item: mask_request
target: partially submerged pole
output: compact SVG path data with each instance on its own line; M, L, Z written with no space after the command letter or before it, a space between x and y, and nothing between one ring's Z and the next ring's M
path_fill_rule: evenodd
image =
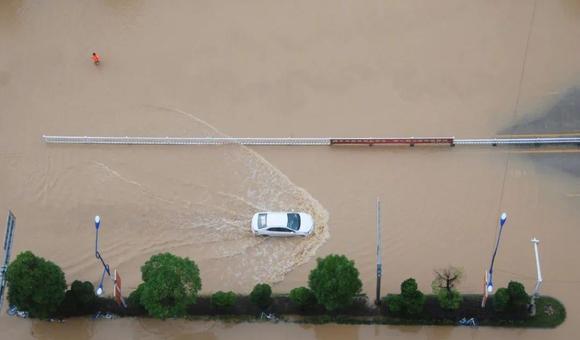
M539 291L543 281L540 264L539 257L539 253L538 248L539 240L534 237L531 241L533 245L535 254L536 267L537 275L537 280L535 288L531 298L530 309L530 313L533 317L536 313L536 306L535 301L539 296Z
M377 249L376 251L377 261L376 276L377 274L376 293L376 297L375 304L380 306L381 301L380 297L381 283L382 269L381 246L381 230L380 207L380 201L377 196L377 215L376 219L377 227Z

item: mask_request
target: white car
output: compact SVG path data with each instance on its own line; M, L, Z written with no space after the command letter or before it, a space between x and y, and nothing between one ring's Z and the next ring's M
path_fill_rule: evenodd
M251 226L252 232L257 235L276 236L308 236L313 231L314 227L312 216L306 213L298 212L260 212L253 215Z

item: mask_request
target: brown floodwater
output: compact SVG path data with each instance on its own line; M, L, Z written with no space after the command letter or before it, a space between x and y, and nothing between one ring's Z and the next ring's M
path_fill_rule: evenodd
M401 280L415 276L422 290L429 293L434 269L453 264L465 270L461 291L479 293L494 243L499 212L507 210L509 217L495 266L496 287L518 279L531 291L536 279L531 237L539 237L544 279L543 293L560 298L568 308L568 320L554 331L481 328L362 326L162 321L129 318L110 320L73 319L61 324L0 316L1 339L201 338L344 339L383 337L438 339L492 338L569 339L580 331L580 273L576 261L580 254L580 182L577 176L536 162L533 155L550 152L553 160L580 156L577 149L452 148L169 146L46 145L41 140L42 135L312 137L337 136L425 136L490 137L541 116L580 80L580 2L573 0L535 1L219 1L51 1L1 0L0 11L0 214L13 210L17 218L13 255L28 249L61 265L69 283L76 279L98 282L100 270L94 255L94 214L102 216L101 241L103 257L122 274L127 293L140 283L140 265L153 254L166 251L195 259L201 270L204 294L223 289L246 293L258 282L269 282L280 293L305 284L317 257L333 253L345 254L356 261L366 293L373 295L375 260L375 198L381 197L383 213L383 292L397 292ZM249 231L249 220L256 210L308 210L318 223L314 235L306 240L254 238ZM89 59L93 50L101 55L102 63L96 68Z

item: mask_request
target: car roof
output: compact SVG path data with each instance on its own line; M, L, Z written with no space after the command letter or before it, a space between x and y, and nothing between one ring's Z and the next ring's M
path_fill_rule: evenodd
M288 222L287 213L275 212L269 212L267 216L267 227L286 227Z

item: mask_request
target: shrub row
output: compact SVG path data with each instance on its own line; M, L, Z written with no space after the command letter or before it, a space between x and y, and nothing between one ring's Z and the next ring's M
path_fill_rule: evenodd
M424 294L419 290L415 279L409 278L401 284L401 294L389 294L382 299L385 312L392 316L400 317L413 318L421 317L426 301ZM497 290L496 294L492 296L490 303L495 312L505 316L517 316L528 315L527 311L530 301L530 297L526 292L524 287L520 282L510 281L507 288L501 288ZM464 300L462 295L456 289L434 289L437 303L442 312L446 311L451 312L459 310ZM481 297L478 304L481 304Z
M437 270L432 286L434 295L425 295L419 289L415 279L410 278L402 282L399 294L389 294L382 298L382 306L379 310L368 304L367 298L359 295L362 285L354 262L341 255L330 255L317 261L317 266L310 273L307 287L299 287L291 290L288 296L272 296L272 288L266 283L258 283L248 296L219 291L208 297L198 297L201 281L198 268L194 261L167 253L152 256L141 268L143 282L127 298L127 309L122 309L109 299L98 298L95 294L94 286L89 282L74 281L67 291L63 271L53 263L28 252L20 253L7 270L7 278L9 285L8 298L11 304L37 318L81 316L101 311L107 311L122 315L147 315L162 319L190 315L251 315L263 310L283 314L327 316L333 319L341 315L343 321L355 316L380 317L375 323L441 324L454 323L461 316L476 316L496 323L527 320L527 308L530 299L521 283L511 281L506 288L500 288L484 310L480 308L481 297L463 296L455 289L462 276L462 271L454 267Z
M28 311L32 317L44 318L64 316L76 316L95 312L97 308L94 286L89 282L74 281L68 292L63 272L57 265L27 251L18 255L8 268L7 279L9 286L8 298L10 303L20 310ZM138 310L146 310L149 315L160 319L185 316L188 306L195 304L198 293L202 286L199 270L194 261L167 253L153 255L141 268L142 282L129 296L127 301ZM292 291L290 300L304 310L318 304L323 305L326 310L332 311L352 305L355 296L361 291L362 283L359 278L359 273L352 261L341 255L330 255L322 259L318 259L317 266L309 275L309 288L301 287ZM272 303L272 289L268 284L260 283L255 286L250 295L250 301L261 309L267 309ZM220 292L214 293L210 300L213 308L223 311L230 309L236 302L236 295L232 292Z

